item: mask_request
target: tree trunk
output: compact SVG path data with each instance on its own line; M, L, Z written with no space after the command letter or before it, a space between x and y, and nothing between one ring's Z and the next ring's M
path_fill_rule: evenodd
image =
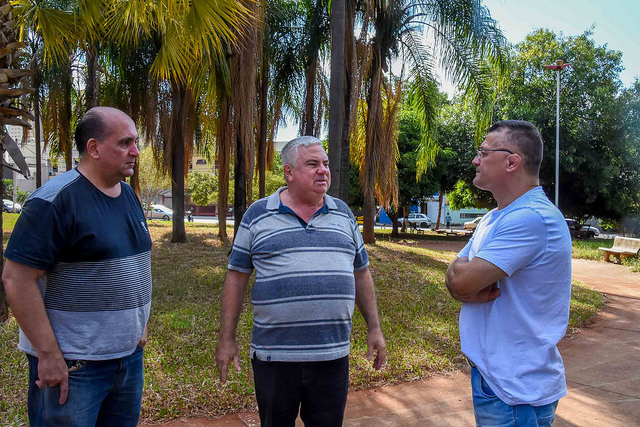
M443 189L444 188L440 187L439 192L438 211L436 225L434 229L439 231L439 224L440 226L442 208L443 200Z
M8 305L4 288L4 286L0 280L0 322L5 322L8 318ZM0 211L0 238L0 253L4 253L3 213L4 212ZM0 126L0 140L4 140L4 134L6 130L5 126ZM4 256L0 261L0 273L1 275L4 264ZM0 178L3 174L4 162L0 162ZM0 194L4 194L4 183L0 181ZM0 144L0 151L3 160L5 151L3 146Z
M69 61L67 65L68 73L63 77L64 91L64 103L63 107L64 111L64 117L61 124L63 128L64 148L66 170L68 171L73 168L73 154L72 150L73 148L71 132L72 104L71 95L72 89L72 77L71 62Z
M86 51L87 65L87 74L88 74L85 91L86 97L86 111L99 105L99 80L97 75L98 69L98 64L97 43L92 43Z
M218 198L217 202L218 226L219 230L218 235L219 239L224 242L228 241L228 235L226 229L226 218L228 206L229 180L232 137L232 125L230 122L230 112L229 97L225 95L219 95L219 109L220 113L219 117L216 160L219 174L218 181Z
M268 121L268 105L267 101L268 91L269 76L268 72L269 68L269 62L266 53L263 57L261 68L260 93L260 119L258 137L258 160L259 182L259 198L263 198L266 196L265 192L267 143Z
M399 236L397 220L398 220L398 212L394 210L390 210L387 214L392 222L392 229L391 236L393 237L397 237Z
M343 93L344 101L344 110L340 160L340 173L339 198L345 201L349 201L349 173L351 164L350 157L350 140L351 108L354 91L356 56L354 31L355 11L355 6L352 0L346 0L345 13L345 34L344 39L345 43L344 68L344 89Z
M34 122L35 130L35 146L36 168L36 189L42 186L42 131L41 126L40 95L40 77L39 70L36 70L34 74L34 108L35 124Z
M315 105L315 84L317 69L317 51L315 55L312 59L306 71L305 86L305 96L303 118L301 125L301 134L304 135L314 136L315 123L314 119Z
M183 84L172 83L171 141L172 149L171 169L172 191L172 207L173 213L172 224L173 226L171 243L183 243L187 241L184 220L184 204L185 146L183 130L183 126L185 118L184 103L186 94L186 90Z
M329 117L329 164L331 168L332 183L329 192L332 196L339 197L342 174L342 166L341 162L342 152L341 147L343 135L344 96L345 56L345 0L333 0L331 8L331 63Z
M363 208L364 212L363 237L365 243L375 243L374 227L375 223L375 194L376 174L378 165L377 156L377 151L380 145L379 141L382 118L381 84L382 72L381 64L380 60L381 56L378 47L378 51L373 53L374 57L372 63L371 82L368 95L368 112L366 128L365 167L363 185L364 204Z
M236 153L236 159L234 169L234 239L237 233L242 217L246 209L246 158L242 140L239 135L236 135L236 143L235 147Z

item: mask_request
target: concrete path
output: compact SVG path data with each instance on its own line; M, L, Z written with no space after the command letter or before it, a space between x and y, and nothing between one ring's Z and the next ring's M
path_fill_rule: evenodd
M640 273L632 273L624 267L608 263L582 260L573 260L573 277L597 289L606 294L606 307L591 327L561 342L560 348L566 367L569 394L560 401L554 426L607 427L640 426ZM424 380L349 393L344 425L353 427L412 426L473 426L474 422L468 371L446 376L440 375ZM256 413L239 413L214 420L200 419L180 419L161 425L175 427L258 426L259 419Z

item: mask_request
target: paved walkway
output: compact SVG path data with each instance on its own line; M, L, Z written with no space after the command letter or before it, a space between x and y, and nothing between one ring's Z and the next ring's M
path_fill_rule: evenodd
M640 273L632 273L623 266L593 261L573 260L573 277L592 286L606 294L606 309L598 317L592 326L578 334L562 341L560 348L565 362L569 392L560 402L554 426L605 426L610 427L640 425ZM404 426L473 426L474 421L468 372L458 372L451 376L438 376L424 380L349 393L344 425L353 427ZM200 419L180 419L161 425L175 427L259 426L257 413L239 413L214 420Z

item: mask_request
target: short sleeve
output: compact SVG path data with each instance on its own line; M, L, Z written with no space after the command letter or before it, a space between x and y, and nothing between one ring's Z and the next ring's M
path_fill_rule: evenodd
M248 215L245 213L235 236L232 249L229 260L228 269L250 274L254 268L251 256L252 242L253 238L250 226L247 220Z
M499 222L491 238L475 255L495 265L510 276L516 271L529 264L543 253L548 241L547 228L543 217L530 207L507 213Z
M12 233L5 252L5 257L18 263L41 270L49 270L53 268L60 255L68 245L68 222L59 208L54 204L39 198L33 198L26 202Z

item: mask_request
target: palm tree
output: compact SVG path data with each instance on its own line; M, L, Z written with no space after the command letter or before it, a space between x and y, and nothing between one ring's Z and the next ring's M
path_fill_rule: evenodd
M371 39L368 53L370 57L366 77L368 82L365 163L363 184L364 202L364 240L368 243L374 242L375 200L376 176L389 176L380 170L396 166L392 153L383 151L383 134L383 102L382 98L383 72L389 70L390 61L400 57L409 70L413 103L422 113L425 139L421 147L422 171L426 168L437 150L434 127L436 116L437 85L433 71L438 64L444 68L446 75L468 95L474 98L477 109L479 128L490 121L492 95L491 70L505 71L505 40L486 7L473 0L454 0L446 2L433 2L418 0L371 0L367 5L367 14L375 33ZM433 48L428 48L422 41L422 30L428 30L434 39Z
M26 178L28 174L28 168L20 149L6 131L6 125L18 125L27 128L31 127L25 119L35 120L29 112L19 107L16 102L17 98L32 93L34 89L28 88L16 88L23 77L31 74L30 70L22 70L13 68L17 63L17 50L27 45L17 41L15 29L16 27L12 12L12 6L8 0L0 0L0 50L3 54L0 60L0 80L4 82L3 86L0 90L0 122L1 146L0 150L1 158L4 159L4 154L7 150L21 172ZM0 282L0 323L8 320L8 309L4 287ZM4 168L4 161L0 161L0 177ZM0 241L0 252L4 253L3 246L3 241ZM0 193L4 193L4 188L0 183ZM0 213L0 230L2 230L2 217ZM4 261L0 261L1 266Z
M326 78L323 73L321 65L321 51L325 49L329 36L329 29L326 0L304 0L305 9L304 38L305 43L303 53L305 60L305 83L304 102L300 127L300 135L308 135L319 136L323 113L327 103L327 91Z
M345 23L346 15L345 0L332 0L330 20L331 28L331 65L330 88L329 117L329 162L332 167L332 185L329 192L334 196L339 197L340 193L342 145L343 122L345 113L344 108L345 49Z
M154 86L158 88L159 99L165 101L168 108L159 109L159 131L153 145L162 153L164 167L172 174L172 208L175 213L184 212L184 193L185 165L189 160L193 145L197 116L196 112L199 96L215 99L211 94L197 92L196 88L216 88L216 82L209 65L225 61L227 47L235 43L239 29L244 29L250 17L250 11L239 2L228 0L213 2L205 0L168 0L152 3L142 0L112 0L107 3L105 24L108 29L107 38L120 46L138 48L148 43L158 47L156 52L148 58L151 64L150 71ZM173 217L172 242L185 242L186 238L183 217L178 214Z

